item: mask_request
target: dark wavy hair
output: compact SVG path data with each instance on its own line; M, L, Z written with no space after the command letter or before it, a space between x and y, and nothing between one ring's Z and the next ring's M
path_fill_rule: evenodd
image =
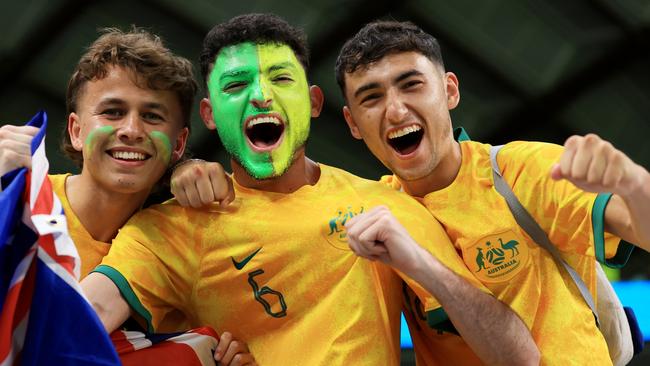
M344 44L337 58L335 68L336 79L345 99L345 73L352 73L358 69L367 67L389 54L413 51L417 52L425 56L433 62L438 64L444 68L440 47L436 39L411 22L386 21L381 20L372 22L366 25L355 35Z

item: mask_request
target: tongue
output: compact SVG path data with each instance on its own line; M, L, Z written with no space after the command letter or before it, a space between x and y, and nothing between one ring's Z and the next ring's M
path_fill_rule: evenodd
M413 144L405 147L403 148L395 149L402 155L407 155L411 153L416 150L419 145L419 141L417 144Z

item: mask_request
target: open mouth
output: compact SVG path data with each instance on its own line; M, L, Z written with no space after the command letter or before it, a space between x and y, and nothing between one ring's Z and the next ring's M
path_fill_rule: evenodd
M267 150L277 145L284 131L284 124L277 116L269 115L264 115L251 118L246 124L245 132L248 139L255 148L262 150Z
M419 125L412 125L391 131L388 135L388 144L397 152L401 155L408 155L417 149L423 137L424 131Z
M127 161L131 162L132 161L143 161L148 159L152 156L146 153L130 151L118 150L107 150L106 153L116 160Z

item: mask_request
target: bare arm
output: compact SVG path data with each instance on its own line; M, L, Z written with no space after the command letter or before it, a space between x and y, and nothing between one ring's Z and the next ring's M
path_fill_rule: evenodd
M102 274L94 272L90 274L82 280L81 285L82 289L96 312L108 333L110 333L115 330L126 321L131 314L131 310L128 304L121 295L117 286L109 278Z
M637 164L610 143L595 135L591 134L584 136L572 136L564 144L565 149L558 163L551 169L551 177L555 179L567 179L581 189L591 192L610 192L614 194L605 210L605 230L635 244L646 251L650 251L650 173L643 167Z
M395 268L413 279L438 299L452 322L465 341L487 365L539 365L540 353L529 331L521 319L507 306L495 298L473 286L452 271L416 243L386 207L377 207L348 221L346 227L351 248L358 255L373 260L379 260Z

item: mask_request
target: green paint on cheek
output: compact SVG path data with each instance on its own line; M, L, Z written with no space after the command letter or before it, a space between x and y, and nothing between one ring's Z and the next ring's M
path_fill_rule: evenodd
M149 135L156 149L157 153L157 158L162 159L165 165L168 165L171 159L172 150L172 146L170 142L170 138L164 133L160 131L152 131Z
M113 126L103 126L95 129L90 132L85 139L83 148L85 155L89 156L93 152L100 141L105 140L108 136L113 134L115 130Z
M252 43L244 43L225 47L219 52L212 71L208 80L208 86L213 115L219 136L225 148L232 157L245 168L252 177L262 179L270 177L273 173L273 168L270 161L270 154L253 152L247 142L244 133L244 123L248 117L259 112L251 104L252 99L264 100L265 96L262 90L258 58L256 45ZM233 89L231 85L241 85Z

